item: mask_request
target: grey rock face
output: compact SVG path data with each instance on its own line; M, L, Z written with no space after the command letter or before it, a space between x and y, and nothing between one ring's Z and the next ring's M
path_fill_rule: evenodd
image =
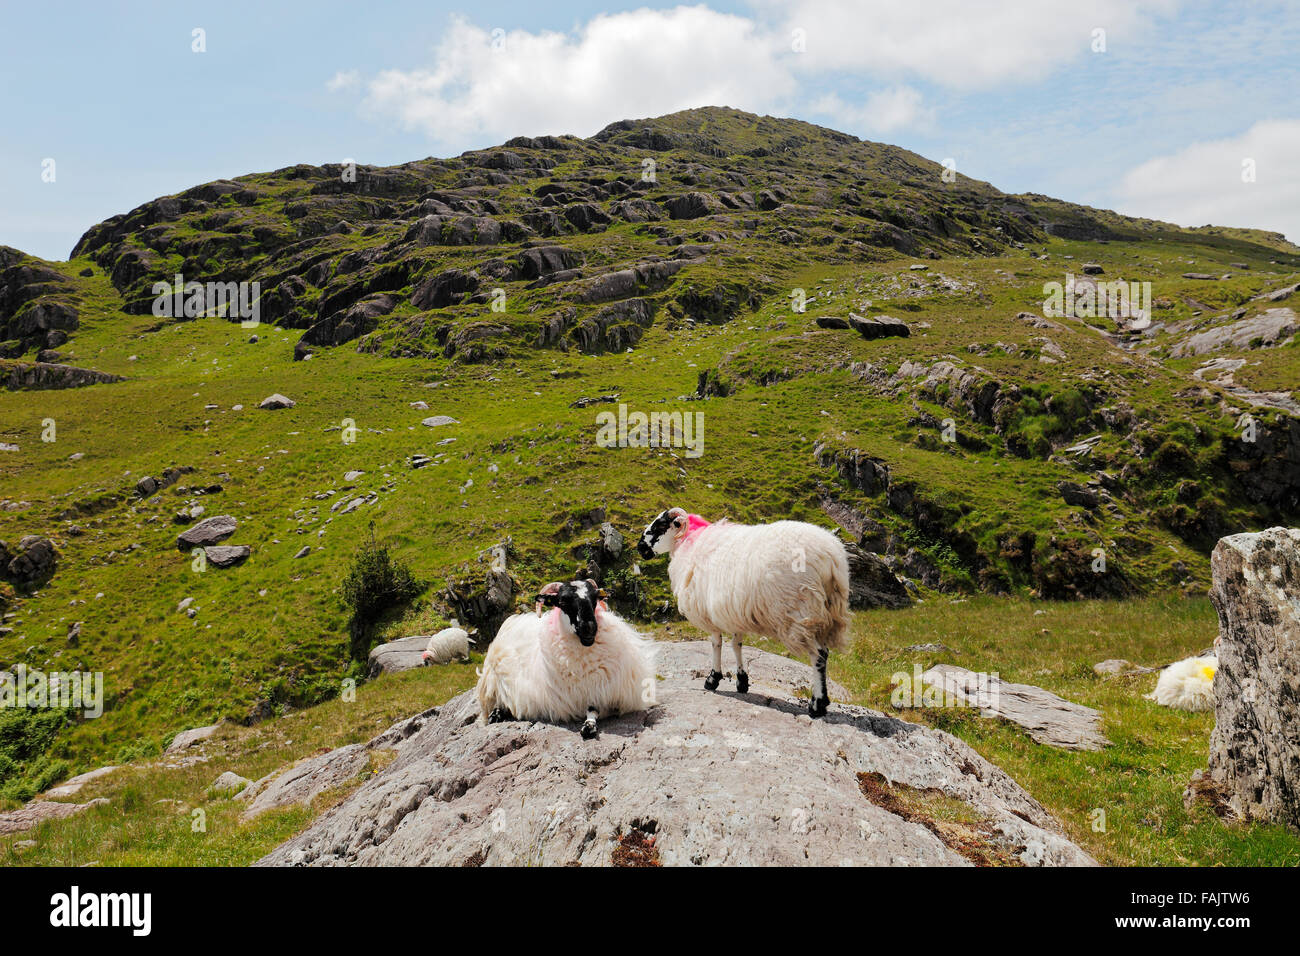
M123 381L121 376L94 370L66 365L41 362L9 362L0 371L0 387L12 390L46 390L82 387Z
M207 726L190 729L179 733L174 737L166 749L165 754L174 754L181 753L205 740L216 732L220 725L214 724Z
M249 557L251 550L248 546L227 546L223 545L204 548L206 559L208 563L218 568L229 568L241 563Z
M848 554L850 581L850 607L857 609L881 607L899 608L911 605L911 598L907 589L882 558L865 550L856 544L848 543L844 546Z
M0 568L0 578L6 579L19 589L29 590L42 586L52 578L57 568L59 554L50 538L36 535L27 535L20 540L17 551L11 555L4 544L0 541L0 555L7 559Z
M98 798L83 804L78 804L39 800L35 800L16 810L0 813L0 836L32 829L50 819L61 819L78 814L95 806L108 803L106 798Z
M1003 718L1021 726L1035 742L1070 750L1099 750L1111 743L1100 731L1100 711L1074 703L1036 686L1006 682L991 674L980 674L951 664L939 664L922 674L923 683L944 689L946 693L971 706L979 708L983 716Z
M259 788L242 815L245 820L252 819L269 809L307 803L326 790L342 785L360 773L368 764L370 752L366 744L352 744L300 762Z
M394 673L421 667L423 663L421 656L428 643L428 636L417 635L378 645L369 652L367 665L368 677L374 677L382 673Z
M583 741L575 725L516 722L479 725L472 691L447 702L401 741L396 759L304 832L267 855L258 865L607 864L634 851L665 865L969 864L924 821L898 815L867 795L866 779L943 795L968 804L982 822L982 839L1015 861L1033 865L1090 865L1091 858L1067 839L1047 812L1004 774L955 737L859 707L835 704L826 720L811 721L792 691L808 683L807 665L750 649L746 658L753 689L747 694L705 692L699 681L710 665L707 642L660 645L656 702L646 711L604 720L598 738Z
M849 324L865 338L872 339L887 337L910 337L910 329L904 322L891 316L883 315L873 318L869 318L850 313Z
M187 551L195 547L205 547L216 544L234 534L238 526L237 520L231 515L219 515L205 519L179 535L177 539L178 550Z
M1300 828L1300 529L1275 527L1262 532L1232 535L1221 539L1213 552L1211 597L1219 614L1220 630L1215 643L1219 664L1214 683L1216 720L1209 744L1209 776L1226 794L1229 807L1244 819L1276 821Z

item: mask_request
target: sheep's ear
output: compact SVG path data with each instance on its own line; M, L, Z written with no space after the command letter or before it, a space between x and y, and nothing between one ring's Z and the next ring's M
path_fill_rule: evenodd
M555 606L559 592L562 586L561 582L551 582L542 588L537 595L536 602L550 606Z

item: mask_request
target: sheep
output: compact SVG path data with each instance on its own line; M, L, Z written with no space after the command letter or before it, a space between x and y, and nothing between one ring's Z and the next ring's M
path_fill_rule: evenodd
M787 520L764 525L743 525L721 520L713 524L678 507L659 514L645 529L637 548L645 560L667 552L670 556L668 575L679 610L691 624L708 633L713 647L713 668L704 685L707 690L716 690L721 680L721 647L724 633L731 633L738 693L746 693L749 685L742 652L744 635L752 633L779 639L791 652L810 657L815 671L813 694L808 711L813 718L825 715L829 702L826 673L829 652L847 646L849 625L849 575L846 549L835 535L811 524Z
M603 603L604 594L591 579L547 585L537 597L538 605L552 608L548 613L519 613L504 621L485 657L477 686L481 724L510 720L540 720L563 722L583 718L581 737L590 739L597 733L597 717L644 709L654 692L653 649L651 643Z
M1203 711L1212 709L1215 705L1213 683L1218 664L1216 656L1193 657L1178 661L1166 667L1161 673L1154 692L1146 696L1163 706L1190 711Z
M446 664L453 660L467 661L469 657L469 645L476 643L465 630L455 625L453 620L453 625L440 631L429 638L426 648L422 654L422 663L427 666L431 664Z

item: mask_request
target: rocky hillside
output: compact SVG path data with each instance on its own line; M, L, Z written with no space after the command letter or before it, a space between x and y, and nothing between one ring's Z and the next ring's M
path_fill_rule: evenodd
M250 720L332 695L354 671L337 584L371 521L428 585L420 602L382 636L427 632L453 614L487 629L535 586L578 569L600 577L627 614L669 618L662 562L638 567L626 542L656 512L675 503L715 519L796 517L839 528L886 591L897 574L910 593L1013 592L1051 598L1116 597L1164 589L1205 590L1209 550L1222 534L1300 520L1300 353L1294 307L1300 251L1275 235L1223 227L1187 230L1033 195L1010 196L908 152L803 123L714 108L612 124L593 137L518 138L491 149L386 168L303 165L211 183L152 201L91 228L62 264L0 248L0 532L8 546L1 587L0 668L86 668L109 673L105 719L74 727L70 752L156 746L168 730L224 716ZM1150 284L1149 320L1043 307L1052 282L1070 288L1082 306L1116 282ZM605 447L600 414L678 414L664 447ZM180 308L161 309L156 286L180 277ZM14 560L50 550L39 583ZM208 518L224 519L179 543L176 536Z

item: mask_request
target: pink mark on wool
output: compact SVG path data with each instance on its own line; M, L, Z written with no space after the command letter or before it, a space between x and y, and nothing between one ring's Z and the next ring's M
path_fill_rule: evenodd
M689 542L699 531L710 526L710 522L695 514L687 514L687 521L688 523L686 532L678 538L678 544Z

